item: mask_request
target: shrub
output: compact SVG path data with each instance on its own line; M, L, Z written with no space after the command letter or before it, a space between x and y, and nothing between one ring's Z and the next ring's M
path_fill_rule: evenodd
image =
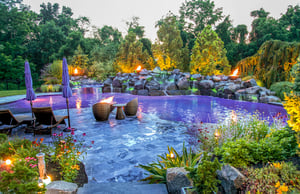
M147 165L141 165L137 166L147 171L150 175L144 179L140 180L143 181L150 181L150 183L166 183L166 173L168 168L181 167L194 167L199 160L201 154L196 154L192 152L191 147L188 153L187 149L183 143L182 154L183 155L179 155L174 148L167 147L169 152L162 155L158 155L158 156L161 160L157 159L157 162L153 162Z
M289 191L293 191L297 194L300 190L300 173L292 163L287 163L284 162L280 163L274 163L266 166L262 168L249 168L244 171L246 178L244 184L244 190L248 193L280 193Z
M218 187L217 186L220 182L217 178L217 170L221 170L221 165L216 157L213 162L212 160L212 156L208 156L207 152L204 152L200 162L197 167L192 166L184 168L189 172L188 177L193 181L195 189L199 194L203 194L216 192L218 191Z
M41 91L45 93L48 92L59 92L60 88L60 85L53 85L49 84L51 85L41 85Z
M60 84L62 80L62 62L61 60L57 60L55 61L52 62L54 63L46 65L44 68L43 68L41 76L42 78L45 82L45 84Z
M275 92L278 97L282 100L284 100L284 96L285 94L289 94L293 89L293 83L285 81L283 82L277 82L273 84L270 86L270 90Z

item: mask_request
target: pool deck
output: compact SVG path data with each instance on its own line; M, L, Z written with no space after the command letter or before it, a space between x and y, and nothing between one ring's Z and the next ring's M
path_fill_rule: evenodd
M26 97L25 93L24 95L17 95L4 97L0 97L0 105L3 104L9 103L12 102L19 100L25 99ZM63 93L59 92L53 92L51 93L38 93L36 94L37 98L39 96L56 95L60 95Z

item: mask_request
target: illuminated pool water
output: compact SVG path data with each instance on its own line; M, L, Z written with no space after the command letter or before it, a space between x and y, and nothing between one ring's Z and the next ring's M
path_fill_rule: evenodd
M73 90L73 95L69 100L71 109L79 109L88 107L92 107L94 103L98 102L102 99L107 97L114 96L114 101L118 103L125 103L137 97L139 102L139 111L143 113L155 114L157 116L162 119L172 121L180 121L188 123L192 122L197 123L202 121L205 122L215 123L236 115L237 112L242 115L247 114L259 113L262 119L266 119L272 122L272 118L279 113L284 117L286 117L286 112L284 108L280 106L267 104L242 101L238 101L207 96L198 96L194 95L186 96L137 96L121 93L101 93L100 88L82 88L80 89ZM51 106L55 110L66 109L66 101L60 94L55 96L41 96L33 101L33 106L38 107ZM30 112L30 106L28 101L24 100L21 100L0 106L0 108L9 108L14 113L23 113Z

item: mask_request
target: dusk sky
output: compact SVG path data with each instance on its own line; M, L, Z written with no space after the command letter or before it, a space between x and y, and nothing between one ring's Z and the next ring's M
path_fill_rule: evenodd
M100 28L106 25L112 26L118 28L125 36L126 28L125 21L130 21L133 16L140 17L139 24L145 27L145 33L146 37L155 40L156 36L156 32L155 23L170 11L178 16L180 7L185 0L47 0L23 0L24 4L30 5L33 10L39 13L40 8L40 4L49 2L53 3L57 3L62 7L63 5L71 8L76 19L79 16L85 16L89 18L92 25ZM257 9L263 8L270 13L272 17L279 18L281 13L285 13L287 9L288 5L300 5L300 0L214 0L216 8L223 7L223 13L226 15L230 15L234 26L241 24L247 24L249 32L253 18L250 17L250 12Z

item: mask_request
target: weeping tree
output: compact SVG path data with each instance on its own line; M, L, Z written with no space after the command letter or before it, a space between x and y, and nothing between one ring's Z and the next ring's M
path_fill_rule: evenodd
M271 40L265 42L260 48L256 54L250 57L248 57L238 62L237 66L240 70L242 76L252 75L263 82L265 86L269 88L271 84L276 82L283 81L290 81L291 77L290 73L293 65L297 64L297 58L300 52L300 42L285 42L277 40Z

